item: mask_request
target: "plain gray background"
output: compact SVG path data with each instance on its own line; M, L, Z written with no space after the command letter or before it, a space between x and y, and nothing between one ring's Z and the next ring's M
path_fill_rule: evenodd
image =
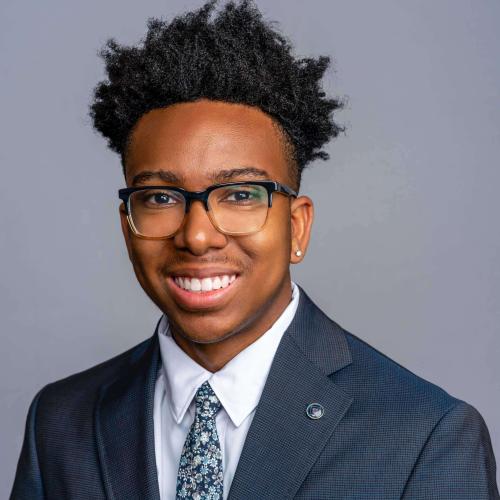
M349 97L349 105L338 117L349 129L329 146L331 161L316 163L305 173L302 192L313 196L317 213L310 250L303 264L294 269L294 278L333 319L411 370L475 406L487 421L496 455L500 457L500 339L500 237L498 228L500 175L499 42L500 2L495 0L349 1L257 0L259 7L292 39L300 56L332 55L335 69L326 76L326 87L332 94ZM133 44L143 36L148 16L169 16L200 5L201 1L120 0L75 2L3 0L0 5L1 149L0 217L2 349L0 355L0 389L1 393L0 498L8 496L22 440L27 407L37 390L46 384L107 359L151 335L159 314L139 287L129 264L119 226L117 189L124 185L118 157L106 149L105 142L92 131L87 111L93 87L104 74L97 52L109 36Z

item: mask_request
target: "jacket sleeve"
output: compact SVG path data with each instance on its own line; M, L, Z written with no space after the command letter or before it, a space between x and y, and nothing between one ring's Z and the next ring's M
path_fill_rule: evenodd
M28 414L23 445L17 467L13 488L10 496L10 500L44 500L44 495L41 474L37 455L35 433L37 408L42 390L36 396L31 404Z
M421 452L413 470L406 484L402 498L406 500L430 499L469 500L496 500L500 499L496 483L496 465L489 434L484 420L475 408L461 400L443 416L434 428Z

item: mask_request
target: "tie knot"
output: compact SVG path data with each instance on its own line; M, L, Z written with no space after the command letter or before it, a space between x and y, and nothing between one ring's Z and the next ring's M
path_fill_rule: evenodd
M196 411L196 415L200 417L214 417L221 408L222 405L211 387L208 381L205 381L199 388L197 392L195 397Z

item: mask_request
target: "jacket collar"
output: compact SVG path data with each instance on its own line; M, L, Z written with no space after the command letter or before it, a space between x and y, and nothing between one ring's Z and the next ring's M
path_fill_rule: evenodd
M325 375L330 375L352 363L351 355L345 335L344 330L336 323L325 315L312 301L300 286L300 300L297 312L289 328L287 333L295 343L303 355Z

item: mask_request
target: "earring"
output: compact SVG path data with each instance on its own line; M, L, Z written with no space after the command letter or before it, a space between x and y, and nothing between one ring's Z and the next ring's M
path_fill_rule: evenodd
M299 249L298 248L295 252L295 254L297 257L301 257L302 255L302 251Z

